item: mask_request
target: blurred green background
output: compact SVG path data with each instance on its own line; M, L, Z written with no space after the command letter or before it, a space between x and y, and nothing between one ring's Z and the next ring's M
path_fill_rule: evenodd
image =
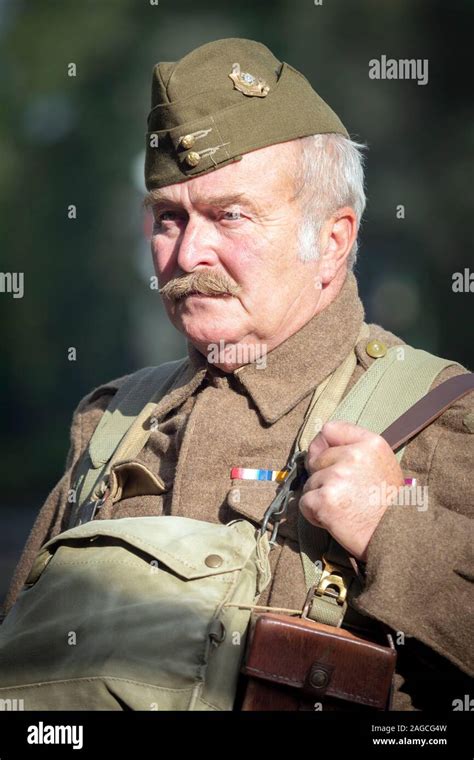
M474 209L471 186L474 134L470 77L474 3L470 2L418 2L414 0L325 0L318 6L311 0L215 2L154 0L3 0L0 4L1 72L0 149L0 271L25 273L25 293L21 300L0 292L1 346L0 386L2 413L0 452L0 598L34 519L49 490L61 476L67 451L71 415L80 398L97 384L144 366L183 356L185 341L167 321L157 293L149 288L151 265L142 208L144 144L152 68L157 61L175 60L205 42L224 37L249 37L267 44L277 56L301 70L340 116L354 138L368 143L367 164L368 206L363 224L357 274L369 321L380 323L414 345L473 367L472 294L452 292L452 274L472 264L470 226ZM370 80L368 60L381 57L429 59L429 83L425 86L406 80ZM405 205L405 219L396 219L396 205ZM68 205L77 206L77 219L68 219ZM67 360L70 346L77 350L77 361ZM77 66L77 76L68 77L68 64Z

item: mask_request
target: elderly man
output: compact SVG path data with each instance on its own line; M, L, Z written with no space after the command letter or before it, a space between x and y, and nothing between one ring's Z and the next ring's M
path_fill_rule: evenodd
M153 214L152 256L168 318L188 340L188 358L154 410L149 440L135 458L146 477L115 500L106 497L89 517L104 519L150 515L177 515L220 524L244 517L258 526L279 488L278 473L285 469L317 388L353 355L354 362L338 397L342 401L368 370L403 341L377 325L364 326L364 311L353 272L359 224L365 204L360 146L352 141L340 121L299 72L276 59L265 46L248 40L228 39L205 44L176 63L159 63L154 70L146 161L147 203ZM302 609L307 593L298 526L302 515L310 525L332 537L352 557L365 582L352 607L368 622L378 621L391 629L398 651L393 709L453 709L453 700L464 696L473 666L470 630L470 548L472 501L473 393L454 402L438 419L409 442L400 461L382 436L344 419L327 422L322 416L309 438L305 462L308 479L290 501L270 556L272 579L257 603L279 609ZM68 496L74 491L80 464L95 430L128 376L97 387L81 401L74 415L66 472L45 503L34 526L10 588L5 609L11 609L41 544L68 527L75 508ZM428 492L429 503L399 506L392 494L412 477ZM466 371L458 363L444 361L425 390ZM402 389L395 383L390 391L395 398Z

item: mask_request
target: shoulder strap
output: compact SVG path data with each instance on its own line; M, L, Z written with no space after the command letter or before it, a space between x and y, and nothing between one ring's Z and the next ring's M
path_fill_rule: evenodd
M180 360L164 363L156 367L146 367L130 375L120 388L101 418L80 463L75 484L75 506L71 514L69 527L73 527L77 522L86 503L94 502L102 496L106 486L106 479L114 463L128 457L134 457L142 448L150 434L150 427L143 425L148 419L159 401L168 391L187 361L186 357Z
M435 378L443 368L457 363L405 345L391 347L385 355L373 363L333 412L326 417L316 402L304 426L312 431L311 439L328 419L349 421L380 434L395 422L406 411L405 426L409 418L407 410L425 395ZM348 609L347 600L360 589L360 580L356 576L347 552L324 530L313 526L299 512L298 519L298 529L301 554L307 589L316 589L311 606L310 614L311 618L330 625L340 626ZM410 431L397 429L404 434L395 441L398 445L406 442L410 436ZM398 461L403 457L404 447L400 447L396 454ZM423 428L418 426L416 433Z
M448 379L429 392L397 419L386 429L381 434L393 449L396 449L429 425L454 403L474 389L474 373L467 372Z
M296 440L296 450L301 451L306 451L311 441L319 431L324 424L336 410L356 367L357 361L355 350L351 350L344 360L331 375L326 378L316 389L311 400L302 425ZM363 323L355 344L368 337L370 332L368 325Z
M347 395L330 419L351 421L376 433L380 434L402 414L427 393L434 380L444 368L458 363L453 361L435 356L425 351L402 345L390 348L385 356L373 363ZM397 458L400 462L404 451L404 447L397 450Z

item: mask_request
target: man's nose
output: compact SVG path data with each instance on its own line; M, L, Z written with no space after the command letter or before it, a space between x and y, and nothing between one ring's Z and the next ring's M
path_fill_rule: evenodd
M177 264L183 271L188 272L193 271L198 265L207 264L207 265L214 264L218 261L217 248L217 234L213 224L209 220L201 219L189 218L182 234L178 242L178 247Z

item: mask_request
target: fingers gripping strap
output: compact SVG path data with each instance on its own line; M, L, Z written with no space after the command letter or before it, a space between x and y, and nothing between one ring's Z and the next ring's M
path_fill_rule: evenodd
M305 424L307 428L300 433L300 440L309 443L317 432L314 427L314 419L320 417L320 426L329 419L349 421L380 434L420 398L426 394L435 378L443 368L456 363L407 346L394 346L384 356L372 364L339 405L328 414L322 402L323 394L311 406L311 414ZM323 553L340 546L325 531L310 524L299 511L298 518L298 528L301 554L307 590L319 585L323 576ZM334 625L341 624L347 609L347 604L340 604L333 596L315 596L311 609L311 618ZM353 580L348 589L348 597L351 598L360 585ZM396 453L398 461L403 457L404 447ZM314 433L306 434L312 422ZM322 537L325 532L327 537L326 543Z

